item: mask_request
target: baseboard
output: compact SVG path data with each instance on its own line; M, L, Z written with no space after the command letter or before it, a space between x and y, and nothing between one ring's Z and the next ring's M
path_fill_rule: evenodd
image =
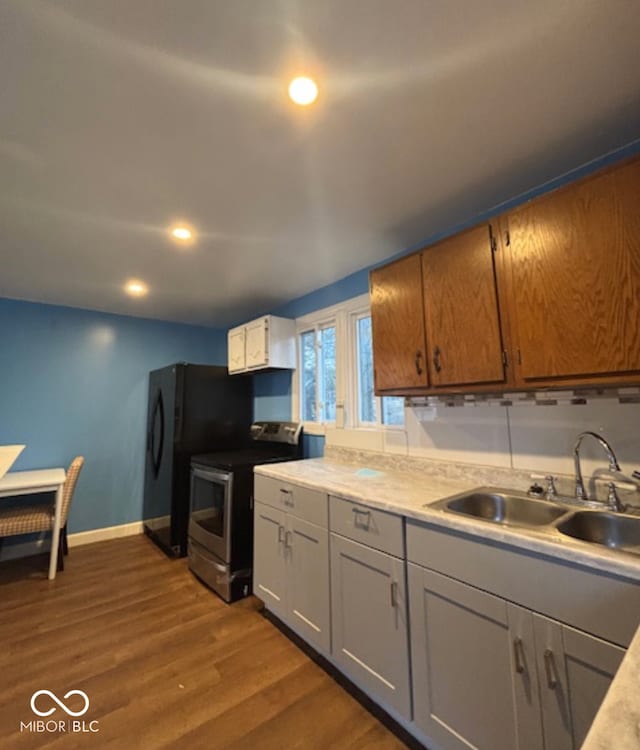
M131 523L69 534L68 539L69 548L97 542L136 535L143 533L143 521ZM1 545L0 550L0 561L4 561L50 552L50 533L43 532L40 538L23 542Z
M74 533L68 535L68 541L69 547L75 547L102 541L124 537L140 534L144 531L142 521L132 523Z

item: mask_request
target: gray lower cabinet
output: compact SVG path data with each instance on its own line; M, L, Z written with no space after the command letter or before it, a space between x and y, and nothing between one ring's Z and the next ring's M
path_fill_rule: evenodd
M542 750L538 721L537 685L533 655L526 655L526 679L516 680L508 606L504 600L410 563L408 567L414 704L414 721L421 731L447 749L516 750ZM524 617L517 626L527 628ZM533 736L528 730L533 725L535 729Z
M255 502L254 509L254 555L253 588L255 594L264 602L266 607L281 619L285 618L287 614L286 585L286 566L284 542L285 538L285 513L261 502Z
M535 633L536 654L539 677L545 747L549 750L578 750L582 746L595 715L622 660L625 652L622 648L538 614L532 614Z
M330 653L331 643L330 636L329 549L328 530L289 515L285 537L288 592L288 623L307 641L326 653Z
M419 730L448 750L578 750L585 736L624 653L623 649L518 606L498 597L417 565L408 564L414 707L414 721Z
M403 560L332 533L331 538L331 582L333 658L342 671L366 691L408 719L411 715L405 564Z
M256 501L254 511L254 593L265 602L265 606L317 649L328 654L331 646L330 635L329 556L328 533L327 529Z

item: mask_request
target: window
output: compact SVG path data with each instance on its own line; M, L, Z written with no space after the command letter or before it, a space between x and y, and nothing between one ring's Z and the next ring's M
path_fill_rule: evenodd
M304 331L299 335L300 355L300 412L302 420L308 422L336 422L336 324L327 324L323 326Z
M382 397L382 422L386 425L393 425L397 426L404 425L404 398L400 397Z
M375 396L374 385L372 325L367 294L338 305L315 312L296 321L299 364L293 378L292 401L293 418L303 420L307 434L325 434L325 425L356 431L360 428L375 430L384 427L398 428L404 426L404 398ZM350 439L357 445L358 438L355 433Z
M380 413L380 423L384 425L404 425L404 399L400 397L383 397L379 399L375 397L374 389L372 337L371 317L368 313L355 316L355 327L357 374L357 401L358 423L362 426L374 426L378 424L378 413Z
M371 319L368 315L356 318L357 375L358 417L359 422L365 424L376 424L376 401L374 393L373 366Z

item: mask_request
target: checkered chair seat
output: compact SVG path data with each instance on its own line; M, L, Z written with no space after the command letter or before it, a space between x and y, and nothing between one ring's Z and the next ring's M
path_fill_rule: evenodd
M11 536L21 534L25 534L52 530L54 517L54 506L51 504L42 504L38 505L30 505L18 508L0 510L0 537Z

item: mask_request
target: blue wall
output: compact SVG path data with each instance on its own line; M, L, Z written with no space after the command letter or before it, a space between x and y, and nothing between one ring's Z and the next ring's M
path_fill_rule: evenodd
M0 444L19 443L27 446L12 469L19 470L67 465L76 454L85 455L86 462L78 484L69 520L69 533L137 521L142 517L147 386L148 371L179 361L212 364L226 364L226 333L219 330L105 314L76 309L0 299Z
M620 160L640 153L640 139L628 145L554 179L525 193L514 197L482 213L470 217L460 216L458 221L443 231L430 235L415 245L401 250L383 261L360 270L330 285L323 287L271 310L272 314L284 317L295 318L339 303L368 292L369 271L376 266L420 249L496 216L540 195L579 179ZM256 413L265 413L264 418L274 418L289 419L291 412L290 396L292 374L287 372L256 376L254 409ZM324 438L310 436L305 440L306 456L311 457L322 456L324 448ZM260 389L256 386L260 380Z

